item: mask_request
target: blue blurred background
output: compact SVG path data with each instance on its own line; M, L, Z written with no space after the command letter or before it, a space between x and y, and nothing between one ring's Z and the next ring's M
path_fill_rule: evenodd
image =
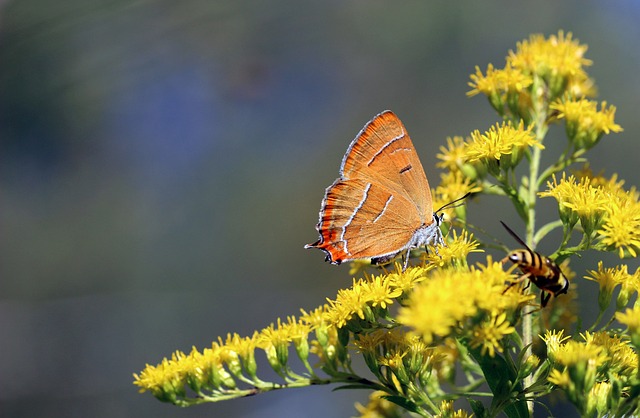
M280 317L318 306L351 281L347 268L324 264L321 251L305 251L302 246L317 239L315 225L324 188L334 180L347 145L365 122L383 109L394 109L408 128L433 186L438 183L435 154L447 137L486 129L498 119L482 97L465 98L469 74L490 62L502 67L507 51L532 33L554 34L562 28L590 46L587 55L596 64L587 71L596 79L601 98L618 106L617 121L626 131L608 137L591 157L594 171L618 172L628 186L639 184L637 168L640 96L640 7L636 1L496 2L354 1L192 1L0 0L0 415L4 417L208 417L346 417L355 415L354 401L364 402L368 394L321 387L276 392L247 399L180 409L136 392L131 374L177 350L201 349L226 332L252 333ZM470 204L471 219L510 245L515 244L499 227L495 207L506 202L493 198ZM548 139L549 153L561 151L564 141L560 127ZM507 211L499 216L521 231L515 213ZM596 266L599 255L575 262L588 268ZM553 201L541 205L554 217ZM541 249L555 250L554 243L544 241Z

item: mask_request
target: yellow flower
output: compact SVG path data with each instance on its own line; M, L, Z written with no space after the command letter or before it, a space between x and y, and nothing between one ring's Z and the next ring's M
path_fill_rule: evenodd
M467 162L472 162L479 161L486 165L492 174L498 174L501 168L506 169L515 166L523 156L526 149L533 146L540 148L544 148L542 144L536 140L532 132L532 125L525 129L522 120L517 127L513 127L510 123L497 124L484 134L482 134L477 130L471 133L471 142L467 143L465 151L465 157Z
M134 374L134 384L140 387L140 392L150 391L157 399L173 402L184 392L185 378L185 370L184 365L179 362L180 356L175 355L171 360L163 359L161 363L156 366L147 364L145 368L139 374Z
M513 333L516 329L506 320L506 314L504 312L498 315L494 315L487 321L478 325L474 330L470 342L472 347L476 348L477 347L482 346L481 354L484 355L488 352L490 357L494 357L496 351L501 353L503 350L501 342L504 337Z
M484 250L478 248L480 243L474 239L473 234L469 234L465 229L459 237L454 229L453 232L453 240L448 242L446 246L437 246L437 253L433 251L429 253L425 253L424 257L426 262L437 265L438 267L451 266L466 267L467 264L466 260L469 253L474 252L484 252Z
M562 178L559 183L554 176L553 181L547 183L548 190L539 193L539 197L554 197L558 202L560 216L564 223L572 227L579 220L580 220L586 235L590 235L593 230L601 223L606 212L609 201L606 194L601 189L592 186L589 178L582 178L578 184L573 174L567 179L564 172Z
M300 308L301 313L300 320L301 321L311 326L312 329L316 329L321 326L325 325L324 314L328 309L328 305L325 304L308 312Z
M446 173L442 173L440 183L433 192L433 206L435 210L463 196L468 193L476 193L482 191L482 187L478 185L467 176L460 171L451 171ZM448 222L456 218L466 219L466 204L460 204L445 209L445 218Z
M529 94L527 90L533 83L532 77L519 69L507 64L504 69L495 70L492 64L488 64L486 75L483 75L479 67L476 66L476 73L470 76L472 81L468 83L472 90L467 92L467 96L471 97L477 94L482 93L488 97L492 107L502 115L504 114L504 106L508 105L511 111L516 115L521 114L518 106L520 102L529 102Z
M584 57L588 46L579 44L577 40L573 40L571 32L566 35L560 30L557 35L552 35L547 39L538 34L530 36L528 40L521 41L517 45L516 52L510 51L507 60L508 65L520 70L526 74L532 74L542 78L549 85L551 97L557 97L562 94L568 85L589 85L585 82L588 78L583 68L593 63Z
M442 401L440 405L440 413L435 416L435 418L471 418L472 415L470 415L465 411L461 409L455 411L454 408L453 401Z
M591 344L587 344L572 340L570 340L560 346L556 353L555 360L557 363L565 366L572 366L591 361L595 361L596 366L603 364L606 360L606 355L602 346Z
M626 383L635 376L638 369L638 358L636 353L627 342L622 339L622 337L608 331L599 331L601 332L591 333L587 332L581 335L584 340L586 346L593 346L602 348L605 359L601 368L604 372L601 377L602 379L615 377L617 380L621 380Z
M376 391L369 395L369 401L366 406L356 402L355 406L359 414L358 418L387 418L400 416L399 407L395 404L382 397L387 395L387 393L382 391Z
M598 282L599 286L599 307L601 311L604 311L610 304L613 292L616 286L632 279L632 277L628 272L628 267L625 265L619 266L615 268L604 268L601 260L598 264L598 271L593 270L589 271L590 276L585 276L585 279Z
M636 350L640 350L640 305L637 301L636 304L633 308L629 308L624 312L617 312L615 315L616 320L622 324L628 326L628 332L630 336L632 344L635 346Z
M547 380L551 383L557 386L562 388L566 388L571 385L571 381L568 373L565 368L565 371L561 371L557 369L554 369L550 372Z
M237 334L228 334L225 343L219 336L219 343L220 349L218 354L221 361L228 365L229 369L235 375L239 375L243 372L240 360L251 377L255 377L257 366L255 360L255 355L256 341L258 334L257 332L251 337L241 337Z
M421 335L425 342L429 344L438 337L445 337L457 333L464 333L469 331L465 328L465 321L470 320L482 312L492 314L499 311L507 298L503 294L504 283L511 276L503 271L501 263L493 263L489 256L487 265L465 271L449 269L441 270L434 270L429 278L415 288L408 298L406 306L401 307L398 316L398 322L411 327L417 335Z
M357 320L368 321L372 322L376 320L373 308L379 307L385 310L388 305L392 304L394 299L402 295L403 291L397 288L389 275L383 275L364 280L353 280L352 288L339 290L338 294L335 301L329 300L329 308L324 314L324 318L328 324L341 328L349 324L353 327L357 328L364 325ZM355 322L350 321L355 318Z
M636 257L640 248L640 204L635 190L628 192L619 189L618 193L609 196L608 203L606 210L607 215L597 232L601 239L601 243L606 247L612 249L617 249L621 259L628 255Z
M452 381L455 377L456 367L456 361L458 361L461 355L456 340L452 338L445 338L443 342L435 347L434 346L432 359L433 363L433 369L440 380Z
M401 271L399 264L397 267L396 272L390 273L388 276L389 282L396 288L401 290L405 294L411 291L419 283L425 280L429 271L435 268L435 265L430 265L411 267L405 271Z
M286 368L288 361L288 351L292 338L289 328L281 323L280 317L278 318L277 325L271 324L267 327L261 330L256 338L256 346L264 350L270 365L277 373L282 374Z
M487 67L486 75L483 75L481 70L478 65L475 68L477 72L469 77L473 80L467 84L473 89L467 93L467 96L471 97L481 93L489 97L500 93L504 89L504 85L500 71L501 70L495 70L493 64L489 64Z
M593 387L587 399L587 405L586 410L589 416L593 416L595 412L597 416L602 417L608 415L609 409L608 405L611 405L612 384L608 381L603 381L601 382L597 382ZM617 399L613 400L617 402Z
M550 109L557 111L557 119L566 119L566 127L567 135L574 146L578 149L584 148L589 149L596 145L603 135L613 132L617 133L623 130L619 125L614 122L616 108L611 104L608 108L606 102L601 102L601 109L597 110L597 102L584 99L564 99L551 104Z
M377 276L368 282L362 282L362 286L364 289L364 293L368 295L368 302L374 307L379 306L384 309L389 305L393 303L393 299L399 297L402 293L401 289L394 288L387 276Z
M556 366L565 366L572 383L572 387L576 393L584 393L590 390L596 382L598 369L606 362L607 358L605 351L603 347L591 344L587 344L572 340L559 347L555 358ZM576 394L568 394L575 399Z
M436 154L436 158L440 161L436 163L436 166L451 171L458 171L464 162L464 153L465 141L463 137L459 136L455 136L446 138L447 143L447 147L444 146L440 146L440 153Z
M547 330L544 336L540 336L545 343L547 347L547 355L551 361L555 361L556 355L560 348L563 343L571 338L568 336L564 336L564 330L557 331L555 330Z

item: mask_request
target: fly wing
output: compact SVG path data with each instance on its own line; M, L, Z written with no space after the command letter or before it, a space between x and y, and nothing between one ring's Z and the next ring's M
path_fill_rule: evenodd
M394 196L401 196L416 206L423 222L427 224L432 223L433 212L431 191L424 170L410 138L403 124L393 112L387 110L379 114L366 124L350 145L343 159L340 171L342 180L361 179L365 182L382 185L391 191Z

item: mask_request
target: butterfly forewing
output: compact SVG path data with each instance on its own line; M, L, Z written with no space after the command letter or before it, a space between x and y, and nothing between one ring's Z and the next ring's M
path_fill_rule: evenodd
M421 163L410 138L404 126L397 116L392 111L385 111L376 116L367 124L353 141L343 159L340 174L344 179L361 178L367 181L383 185L393 191L394 195L401 194L408 200L414 202L418 209L423 221L430 222L432 215L432 200L429 185Z

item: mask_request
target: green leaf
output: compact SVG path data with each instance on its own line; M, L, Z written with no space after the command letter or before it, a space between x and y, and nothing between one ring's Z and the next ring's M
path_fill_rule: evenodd
M335 391L349 389L365 389L369 390L376 389L371 386L372 385L362 384L349 384L340 386L337 387L332 389L332 391Z
M487 417L487 413L486 408L485 408L483 403L477 400L476 400L469 398L468 401L471 407L473 412L477 418L483 418Z
M504 405L504 411L509 418L530 418L529 411L525 401L515 399L512 395L512 390L522 392L522 382L517 382L514 387L512 382L516 381L517 375L516 371L506 362L504 358L497 354L493 357L486 355L482 355L480 348L473 348L468 345L468 341L463 341L469 352L478 363L482 370L486 380L494 396L491 407L501 409Z
M410 412L420 413L418 406L413 402L409 400L404 397L395 395L384 395L380 397L385 399L401 407Z

